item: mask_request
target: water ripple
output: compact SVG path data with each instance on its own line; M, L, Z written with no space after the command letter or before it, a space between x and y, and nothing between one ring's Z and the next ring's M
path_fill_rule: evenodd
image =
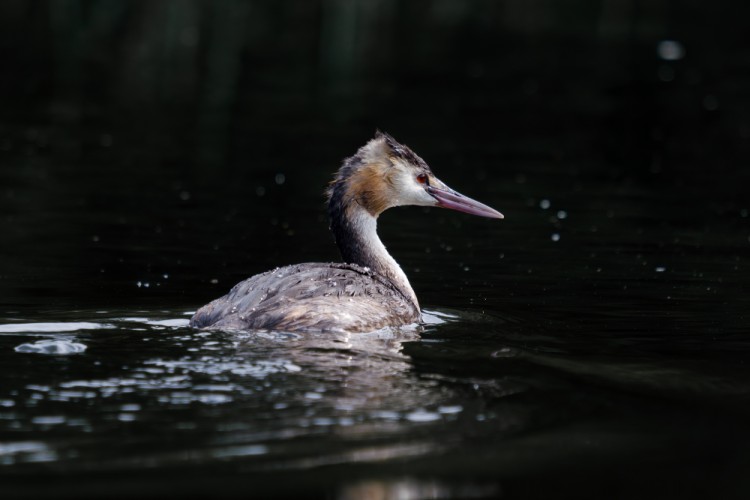
M87 345L80 343L67 340L46 339L31 343L25 343L15 347L15 351L21 353L30 353L52 355L66 355L82 353L87 349Z
M37 323L27 323L5 324L0 324L0 333L48 333L71 332L86 330L92 330L111 329L116 327L113 324L88 322L39 322Z

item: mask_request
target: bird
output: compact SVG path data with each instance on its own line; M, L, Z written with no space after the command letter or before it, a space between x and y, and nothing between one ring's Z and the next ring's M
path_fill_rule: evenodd
M453 190L436 177L426 162L408 147L398 142L389 134L379 131L352 156L345 159L326 190L327 206L331 229L343 263L306 263L280 267L251 277L235 285L228 293L197 310L188 323L194 328L237 331L332 332L358 333L422 323L422 316L418 299L403 270L389 253L377 234L377 217L389 208L408 205L446 208L478 216L499 219L505 218L500 212Z

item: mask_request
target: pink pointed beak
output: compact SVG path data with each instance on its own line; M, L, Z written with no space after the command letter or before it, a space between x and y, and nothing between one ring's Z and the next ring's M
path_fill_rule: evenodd
M438 201L437 206L483 217L502 219L504 218L503 214L486 205L465 196L453 190L438 180L438 183L442 185L438 187L431 185L425 187L428 193Z

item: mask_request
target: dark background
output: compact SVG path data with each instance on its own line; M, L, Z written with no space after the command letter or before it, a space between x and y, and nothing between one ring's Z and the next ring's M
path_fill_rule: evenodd
M351 495L369 491L378 477L396 493L561 498L747 498L748 482L750 226L750 47L748 2L643 0L492 0L46 1L6 0L0 3L0 328L0 472L25 496L180 495L247 496L248 491L345 496L352 479L365 481ZM329 339L271 340L259 338L238 347L234 337L189 330L186 313L223 294L240 279L282 264L339 259L326 222L322 191L340 163L380 128L413 148L448 185L505 213L503 222L439 210L397 209L381 216L380 235L406 271L425 311L451 314L453 319L389 347L365 337L347 350ZM85 343L85 355L61 356L18 353L15 349L45 336ZM414 409L462 408L431 423L408 420ZM301 371L247 375L274 359L293 360ZM226 456L226 446L267 446L267 455ZM227 379L234 384L227 403L203 403ZM101 388L91 396L70 394L70 383ZM316 416L350 424L311 425ZM354 410L339 409L338 394L354 404ZM176 390L171 375L182 375L186 385ZM373 448L391 454L371 460ZM305 397L322 387L319 400Z
M664 198L700 199L691 209L699 225L703 214L737 209L745 200L750 152L750 52L744 22L750 15L747 3L654 0L558 1L271 1L159 2L75 1L28 2L19 0L0 4L0 206L2 221L0 292L13 303L85 304L99 297L122 304L145 293L136 283L160 283L147 292L163 301L199 303L215 292L197 292L213 270L224 266L222 285L273 265L300 260L333 260L338 257L327 233L321 193L335 167L380 128L415 148L449 184L507 212L509 228L527 201L552 195L561 178L579 186L590 178L611 188L656 187ZM658 47L665 40L676 40L684 52L674 61L659 56Z

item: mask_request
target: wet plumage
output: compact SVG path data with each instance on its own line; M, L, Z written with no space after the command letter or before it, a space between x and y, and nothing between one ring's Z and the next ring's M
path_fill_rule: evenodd
M412 151L386 134L379 133L353 156L345 160L327 191L330 226L345 263L308 263L283 267L254 276L238 284L226 295L199 309L189 323L194 327L233 330L329 331L366 332L389 326L400 326L420 322L421 314L417 298L404 273L377 236L377 216L388 208L405 205L439 206L486 217L503 218L499 212L457 193L438 180L424 161Z
M388 326L402 325L419 322L420 312L417 306L394 287L389 281L367 269L354 264L322 263L309 263L283 267L254 276L236 285L226 296L216 300L200 309L192 319L195 326L209 325L215 328L235 330L248 330L265 329L287 331L329 331L333 330L356 331L368 331Z

